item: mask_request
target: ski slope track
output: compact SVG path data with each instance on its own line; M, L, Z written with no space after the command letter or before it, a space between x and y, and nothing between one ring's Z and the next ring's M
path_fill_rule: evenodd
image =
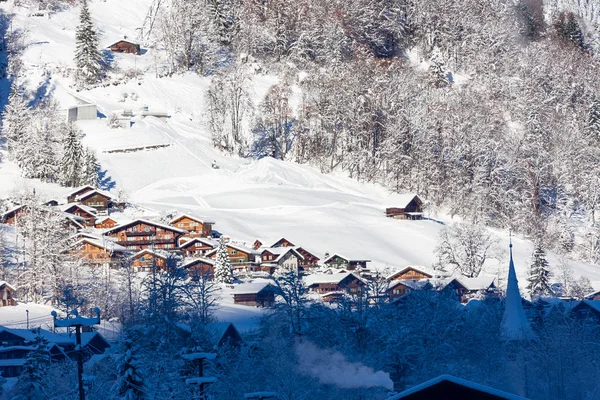
M142 55L114 54L113 66L123 69L136 68L142 76L121 84L85 90L76 94L97 105L104 115L129 108L136 113L131 127L115 129L108 128L105 118L77 122L85 135L83 143L95 150L111 184L110 191L124 190L134 207L116 218L129 219L137 216L158 217L171 212L183 212L216 220L215 230L251 245L255 239L286 237L295 244L303 246L323 259L325 253L338 253L351 258L370 259L372 268L401 268L409 264L430 266L434 261L439 232L445 224L454 222L446 215L429 215L432 219L419 221L401 221L384 217L384 208L396 206L397 197L382 186L356 182L340 172L324 175L313 167L272 159L253 160L229 156L214 149L204 120L205 96L211 78L186 73L157 79L155 70L162 57L161 51L145 47ZM44 71L51 71L46 92L66 108L72 101L70 78L57 72L59 68L73 67L78 7L45 18L27 17L27 11L2 2L0 9L13 15L13 29L27 29L28 46L23 56L29 88L33 91L46 81ZM152 0L107 0L90 2L91 13L100 33L102 47L125 37L135 38ZM0 164L0 196L8 196L15 187L33 186L49 198L64 195L70 189L19 178L16 165L6 161ZM524 282L533 245L529 240L514 238L514 255L519 281ZM508 267L508 232L494 230L501 248L507 249L503 260L489 260L484 273L499 275L503 284ZM255 104L262 99L270 85L279 80L273 76L255 75L250 84ZM575 276L585 275L593 281L600 281L600 267L571 262ZM141 118L142 107L170 114L166 120L151 117ZM113 152L117 150L161 145L166 147L128 152ZM555 255L549 253L548 260L554 269L559 264ZM213 161L219 165L220 169L212 169ZM123 93L129 94L123 102Z

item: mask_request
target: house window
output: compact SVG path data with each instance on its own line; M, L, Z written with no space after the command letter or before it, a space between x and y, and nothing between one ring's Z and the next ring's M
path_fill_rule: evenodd
M231 252L232 255L234 255L238 254L238 251L234 249L232 249Z

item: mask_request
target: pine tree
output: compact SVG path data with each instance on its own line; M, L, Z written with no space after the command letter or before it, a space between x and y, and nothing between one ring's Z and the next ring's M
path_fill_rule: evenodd
M130 400L139 400L147 398L144 392L144 383L139 362L135 352L136 350L133 340L127 334L122 343L123 350L122 357L117 368L117 373L118 379L113 388L113 390L119 399Z
M221 237L219 242L219 246L217 250L216 256L215 267L215 278L214 276L216 282L229 284L233 282L233 269L228 253L227 246L223 237Z
M20 143L28 124L29 116L29 109L25 101L17 83L13 82L7 104L2 114L2 134L6 139L8 152L12 155L16 148Z
M75 63L77 68L76 75L77 81L81 84L94 84L98 79L101 67L100 62L101 58L98 49L98 39L89 11L87 0L84 0L81 7L80 22L76 32L76 42Z
M82 174L83 184L91 185L97 188L99 181L98 173L100 166L96 156L94 152L90 148L86 148L84 152L84 164Z
M431 76L431 83L434 87L439 88L445 87L449 85L449 81L444 69L444 65L441 53L438 48L435 48L433 52L431 60L431 64L429 68L429 72Z
M31 345L35 347L28 355L23 366L23 370L13 390L16 395L12 400L41 400L47 398L45 391L44 382L45 373L51 361L47 341L42 337L38 335L35 340Z
M592 103L589 110L588 115L586 127L590 138L594 144L600 143L600 98L596 98Z
M536 297L547 296L552 294L549 281L550 276L549 265L546 259L546 253L539 243L535 249L533 255L533 261L530 270L530 275L528 280L529 284L527 288L530 292L532 298Z
M82 167L84 163L84 153L80 138L80 132L75 125L69 124L63 146L64 146L63 155L60 162L59 168L59 172L61 176L61 182L64 186L75 187L81 184L82 180Z

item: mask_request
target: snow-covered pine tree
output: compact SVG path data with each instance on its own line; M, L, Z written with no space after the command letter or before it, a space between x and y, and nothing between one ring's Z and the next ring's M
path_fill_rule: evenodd
M586 125L589 137L592 141L592 143L600 143L600 98L596 98L592 103L589 110L588 114L587 123Z
M50 354L47 341L42 337L39 334L31 345L36 349L30 351L24 363L22 372L13 390L15 396L11 400L39 400L46 399L44 380L47 369L51 362Z
M79 186L82 182L82 166L84 162L84 151L81 142L81 134L78 128L74 124L70 123L67 128L67 132L63 144L63 154L59 166L59 171L61 178L61 182L64 186L73 187Z
M10 94L8 98L8 102L2 114L2 136L6 137L7 149L10 155L11 155L20 142L28 125L29 115L29 109L19 89L19 85L15 81L12 85Z
M222 236L219 241L219 245L217 249L215 264L214 278L216 282L228 284L232 283L234 278L233 275L233 268L229 257L226 242Z
M546 253L540 244L537 244L534 251L532 264L530 268L530 275L528 279L529 284L528 284L527 288L530 292L532 298L551 295L552 293L549 280L550 276L549 265L546 259Z
M429 67L429 72L431 76L431 83L434 87L439 88L445 87L449 85L449 81L447 77L446 73L444 69L444 64L442 56L441 51L436 47L432 53L431 63Z
M96 156L94 152L87 146L84 151L84 162L82 174L82 183L84 184L91 185L97 188L99 181L98 173L100 166Z
M87 0L83 0L81 8L80 19L80 23L77 28L76 35L76 42L75 63L77 68L76 75L76 79L80 85L93 84L98 80L101 67L100 64L101 58L98 49L98 39L91 17Z
M118 379L113 387L113 391L117 398L127 400L140 400L146 398L144 387L144 380L141 371L140 364L136 355L136 348L132 339L127 334L122 343L123 350L122 357L119 361L117 369L117 373Z

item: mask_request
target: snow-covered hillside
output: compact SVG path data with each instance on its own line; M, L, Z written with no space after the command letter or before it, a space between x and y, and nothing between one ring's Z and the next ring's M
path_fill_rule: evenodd
M84 144L96 150L103 170L105 188L114 191L124 189L130 201L141 208L127 211L123 219L142 213L147 216L159 216L175 210L209 217L217 221L215 229L236 239L251 243L255 239L286 237L293 242L305 246L322 258L326 252L371 259L374 268L401 267L407 264L432 265L439 232L444 224L452 221L444 215L428 214L431 219L420 221L402 221L385 218L385 207L394 206L398 197L380 186L359 183L340 174L324 175L312 167L270 159L253 160L230 157L213 148L209 133L204 124L204 98L210 79L193 74L184 74L166 78L156 78L156 69L163 55L150 49L143 49L142 55L114 54L113 67L138 70L142 76L118 85L110 85L76 93L66 70L72 67L78 9L74 8L45 17L29 17L25 9L13 9L10 2L1 5L4 13L14 13L12 28L26 30L27 47L23 57L30 89L55 98L64 108L72 104L74 95L96 104L101 115L107 116L118 110L129 109L139 114L144 106L153 111L164 111L171 116L167 119L136 116L130 128L110 129L106 117L78 123L85 135ZM126 36L135 38L152 0L106 0L90 2L92 15L102 35L101 43L107 45ZM0 196L7 196L17 187L29 184L51 198L63 194L69 189L32 181L25 183L18 176L18 169L9 161L0 164ZM527 275L527 265L533 246L531 242L514 238L517 275L523 281ZM256 74L252 81L253 98L258 102L277 77ZM600 268L573 262L576 277L583 274L593 281L600 281ZM507 259L490 261L485 272L490 274L506 273ZM508 232L496 232L500 245L508 253ZM114 151L147 146L161 146L157 148L131 152ZM553 267L559 263L551 254L548 260ZM220 169L210 167L215 160Z

